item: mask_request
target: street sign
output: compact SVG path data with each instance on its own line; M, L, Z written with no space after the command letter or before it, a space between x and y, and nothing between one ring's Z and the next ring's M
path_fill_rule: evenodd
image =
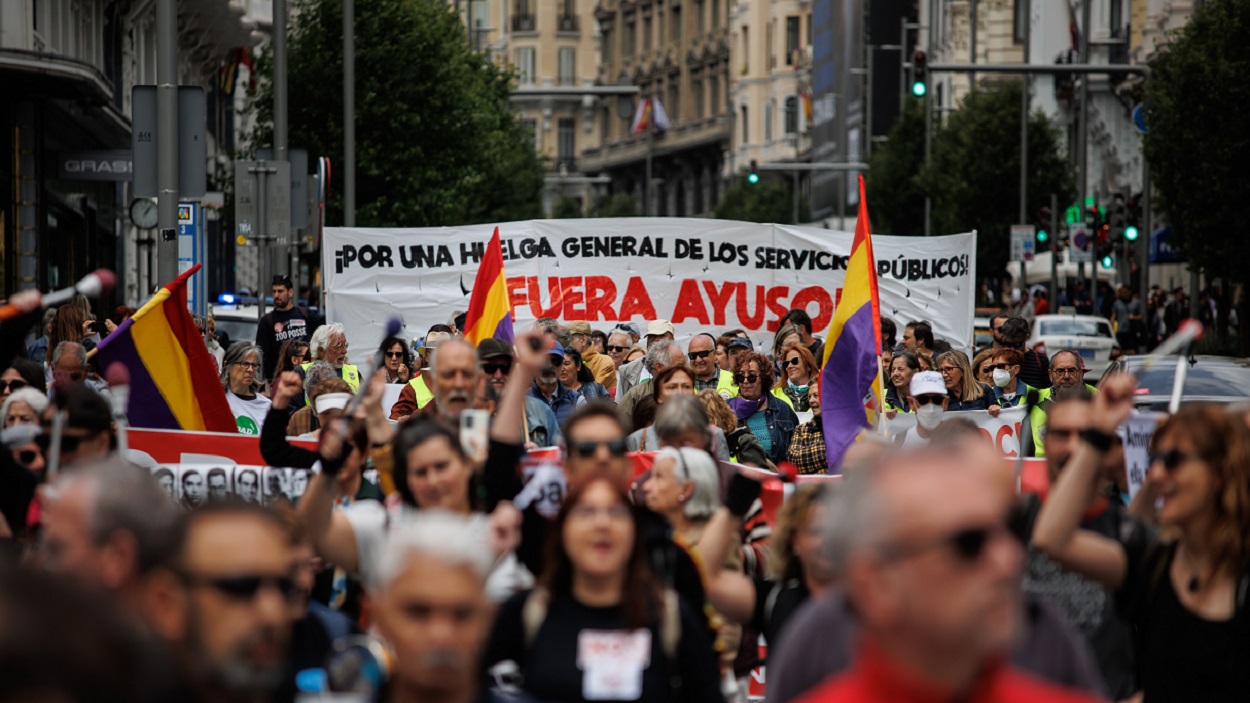
M1011 261L1015 262L1030 261L1034 258L1036 245L1035 234L1035 227L1031 225L1012 225L1010 229L1011 245Z
M290 187L290 212L291 228L302 229L308 225L307 203L309 178L308 153L306 149L299 149L293 148L288 150L288 158L290 165L291 178ZM256 159L260 161L273 161L273 148L259 148L256 153Z
M248 244L257 244L257 237L264 237L264 242L284 245L289 242L291 227L290 198L290 166L289 162L267 161L235 161L235 174L236 235L246 239ZM264 185L263 194L261 190L262 180Z
M204 89L196 86L178 86L178 185L180 198L201 199L206 191L206 168L207 158L205 134L206 112ZM155 85L134 85L132 92L132 140L134 197L158 197L157 170L157 93Z
M200 204L193 202L179 202L178 207L178 273L183 273L197 263L204 263L206 247L204 232L203 209ZM206 305L207 273L202 268L198 274L192 277L187 287L188 308L193 312L200 315L207 315Z
M1149 132L1146 120L1146 109L1144 103L1138 103L1132 111L1132 121L1138 132L1144 135Z
M1069 235L1070 241L1068 261L1074 263L1093 263L1093 255L1092 238L1084 223L1069 224Z

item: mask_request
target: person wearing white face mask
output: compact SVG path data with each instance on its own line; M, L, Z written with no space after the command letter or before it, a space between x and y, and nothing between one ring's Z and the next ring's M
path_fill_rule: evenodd
M1035 405L1039 398L1039 392L1019 378L1024 359L1023 353L1017 349L1003 348L995 352L992 358L995 403L1003 408L1015 407L1025 403Z
M902 437L901 444L902 448L925 447L933 433L941 423L949 401L946 385L939 373L931 371L921 371L913 375L910 384L910 396L909 401L916 418L916 425L907 431Z

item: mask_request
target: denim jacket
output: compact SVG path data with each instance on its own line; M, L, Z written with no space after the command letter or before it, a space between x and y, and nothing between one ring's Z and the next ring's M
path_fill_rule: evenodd
M770 395L766 395L767 403L762 410L771 439L771 449L768 457L775 465L785 461L791 440L798 423L797 415L787 404ZM742 427L747 425L745 420L739 423Z

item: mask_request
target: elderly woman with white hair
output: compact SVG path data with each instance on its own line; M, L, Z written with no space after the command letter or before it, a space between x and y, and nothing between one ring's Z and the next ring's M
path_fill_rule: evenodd
M239 433L259 436L272 402L259 393L261 383L262 353L260 347L250 342L237 342L228 349L225 355L221 372L221 380L232 415L235 416Z
M346 339L345 329L341 323L330 323L321 326L314 332L309 342L310 360L299 367L303 373L315 362L324 361L332 365L338 372L340 377L351 386L353 392L358 392L360 383L360 370L355 366L347 362L348 343Z
M647 508L663 516L672 528L676 540L694 552L699 552L699 544L711 518L720 506L720 474L716 462L708 452L701 449L665 447L658 452L649 477L643 486ZM741 629L739 625L726 622L719 627L719 651L721 655L722 669L725 673L722 692L730 699L739 685L733 677L733 661L738 651ZM729 550L724 562L724 569L741 572L743 568L741 549L734 548ZM717 613L714 620L722 619Z
M0 428L6 428L18 425L26 424L40 426L40 419L49 402L48 397L34 388L27 387L12 391L0 406Z

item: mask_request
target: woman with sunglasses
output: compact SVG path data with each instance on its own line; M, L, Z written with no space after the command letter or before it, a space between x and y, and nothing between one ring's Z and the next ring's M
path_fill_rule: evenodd
M1242 700L1250 689L1250 558L1250 433L1240 420L1215 404L1187 404L1161 424L1153 436L1150 465L1139 497L1149 506L1158 503L1158 534L1137 524L1114 539L1078 528L1084 506L1089 505L1104 478L1099 467L1118 427L1133 411L1136 382L1125 373L1106 377L1094 398L1093 426L1082 434L1082 441L1052 489L1039 514L1033 534L1033 544L1065 567L1099 582L1115 593L1118 608L1136 630L1139 682L1145 701L1207 701Z
M739 395L729 402L739 422L739 426L747 428L758 440L769 460L775 464L784 461L793 434L798 424L798 420L788 398L764 392L774 385L773 365L765 356L757 352L742 351L735 358L734 382L739 386Z
M623 701L721 703L717 661L701 614L670 588L665 587L652 571L637 516L623 488L601 473L573 484L550 530L550 558L537 588L513 596L500 608L483 662L487 669L511 661L520 675L520 688L530 699L556 703L579 703L583 701Z
M993 383L993 369L994 371L993 357L998 350L991 348L987 348L977 353L972 361L972 367L975 372L976 380L980 383L988 385Z
M575 349L570 346L565 346L563 362L557 372L558 380L567 388L581 394L586 401L599 399L611 401L611 394L602 385L595 381L593 372L583 362L581 354Z
M259 346L246 342L237 342L227 350L223 363L221 374L221 380L231 412L235 417L239 433L259 436L272 404L270 400L259 393L260 387L259 375L262 367L262 358Z
M949 401L945 411L950 412L969 410L988 410L991 416L996 416L1001 408L994 400L994 392L989 386L979 383L976 379L967 356L963 351L952 350L935 355L934 362L945 384Z
M795 412L807 412L811 410L808 395L809 387L815 383L819 375L819 368L810 350L800 344L790 344L783 348L779 357L783 376L778 380L773 395L782 394L789 400Z
M383 346L384 364L388 384L404 384L408 382L412 373L412 354L404 340L397 337L391 337Z
M911 412L910 395L910 385L912 377L918 372L922 370L921 359L916 353L908 351L899 351L894 354L888 370L888 377L891 387L887 390L885 398L885 413L887 418L892 418L899 412L907 413Z
M7 399L11 392L24 388L31 388L46 394L46 381L43 371L35 362L20 357L13 360L0 376L0 401Z

